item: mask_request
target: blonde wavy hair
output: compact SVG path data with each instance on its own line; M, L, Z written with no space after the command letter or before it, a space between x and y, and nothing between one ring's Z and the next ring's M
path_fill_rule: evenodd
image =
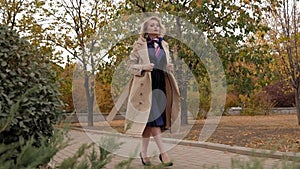
M160 18L156 16L153 16L148 18L141 24L141 28L140 33L141 37L146 38L144 37L148 34L147 33L146 31L150 20L154 20L158 22L159 23L160 31L159 37L163 37L165 33L165 27L162 23L161 19Z

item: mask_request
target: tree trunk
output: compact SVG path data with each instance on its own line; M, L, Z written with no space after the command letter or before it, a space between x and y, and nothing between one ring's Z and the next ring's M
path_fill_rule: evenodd
M93 126L93 108L94 96L91 96L90 92L89 77L86 70L85 69L84 77L85 75L85 80L84 84L86 97L87 101L88 113L88 126Z
M187 95L187 87L186 83L187 77L184 76L183 66L183 62L182 60L183 56L181 55L179 55L181 48L182 47L178 44L175 45L176 50L177 58L176 56L177 62L175 62L175 63L177 67L177 72L179 85L181 97L183 98L181 102L181 122L183 125L188 124L187 109L187 101L186 103ZM182 36L181 24L181 20L178 16L176 19L177 29L177 36L180 40Z
M185 82L185 79L181 85L181 97L183 98L181 102L181 115L182 113L181 120L182 124L188 124L188 115L187 100L187 86Z

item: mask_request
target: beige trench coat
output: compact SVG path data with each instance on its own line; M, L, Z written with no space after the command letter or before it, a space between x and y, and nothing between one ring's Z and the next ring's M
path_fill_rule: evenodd
M145 38L140 37L135 43L129 59L127 63L130 72L134 75L131 81L126 114L125 133L132 135L142 135L142 134L147 122L151 107L152 95L152 89L151 72L147 71L142 71L144 65L150 63L148 52L147 43ZM181 109L180 102L181 104L179 88L172 72L168 72L165 70L167 72L165 75L167 99L166 108L166 128L170 128L171 133L178 132L180 128L181 120ZM171 61L168 44L164 41L162 41L162 46L166 54L167 61L167 65L172 63Z

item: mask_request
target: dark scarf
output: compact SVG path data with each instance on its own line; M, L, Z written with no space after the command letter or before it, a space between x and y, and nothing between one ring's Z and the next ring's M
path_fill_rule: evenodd
M149 43L153 45L155 44L153 43L157 43L161 48L161 43L163 40L163 38L161 37L156 38L152 38L148 36L147 35L146 41L147 39L147 43Z

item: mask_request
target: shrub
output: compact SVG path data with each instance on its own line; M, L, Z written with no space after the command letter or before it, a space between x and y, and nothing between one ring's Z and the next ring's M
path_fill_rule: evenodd
M33 139L27 140L24 145L20 146L18 143L4 144L0 144L0 162L1 164L0 169L7 169L30 168L47 168L47 166L49 162L58 151L66 146L66 142L63 142L63 136L61 132L57 130L56 129L54 136L50 140L46 137L41 138L40 141L40 146L34 146L34 144L35 140ZM21 150L18 153L17 155L15 151L12 150L18 149L17 148ZM14 160L10 157L12 157L15 156Z
M43 53L39 51L34 47L29 44L29 42L19 37L16 32L8 29L7 27L0 25L0 62L1 66L0 73L1 80L0 81L0 114L1 120L8 119L1 131L0 136L0 143L5 144L18 143L20 146L25 144L27 140L33 139L36 146L39 145L40 138L52 136L55 124L59 121L62 114L62 103L59 98L58 85L55 81L55 73L51 68L51 64L46 58ZM17 147L14 151L20 152L20 147Z
M290 85L289 85L285 82L279 82L266 86L264 90L267 97L272 101L276 102L275 108L276 107L293 107L295 102L295 96Z
M73 113L75 111L73 102L72 93L72 81L75 64L67 64L64 69L63 69L59 67L56 69L60 69L56 72L59 72L60 86L61 97L60 97L63 102L65 103L64 110L69 114Z
M265 91L254 91L245 102L245 106L243 108L241 112L242 115L268 115L272 113L272 110L276 104L276 102L275 101L270 99L265 93Z
M105 114L108 114L110 112L114 105L114 101L112 100L111 91L111 85L109 84L99 84L98 82L94 83L96 84L95 89L95 93L97 97L97 103L101 112Z

